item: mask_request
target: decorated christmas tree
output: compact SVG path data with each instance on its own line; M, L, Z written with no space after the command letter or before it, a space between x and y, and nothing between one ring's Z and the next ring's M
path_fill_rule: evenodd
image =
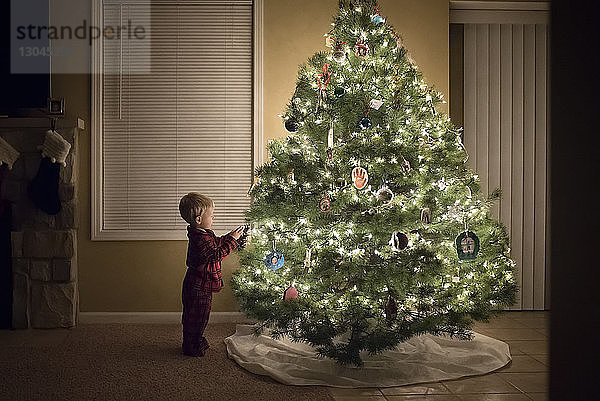
M241 268L233 274L232 285L243 312L259 321L256 332L268 327L273 337L284 336L313 345L319 354L343 364L362 365L361 352L376 353L395 348L400 342L424 333L470 338L470 327L475 320L484 321L515 301L514 263L509 256L509 240L505 228L488 213L491 204L501 196L498 190L487 197L481 193L477 176L466 167L467 156L460 132L438 108L443 96L427 85L397 34L379 13L375 0L343 1L325 40L332 50L315 54L299 68L296 88L282 117L289 135L268 145L270 160L256 169L254 182L250 190L251 207L247 214L251 227L248 245L241 254Z

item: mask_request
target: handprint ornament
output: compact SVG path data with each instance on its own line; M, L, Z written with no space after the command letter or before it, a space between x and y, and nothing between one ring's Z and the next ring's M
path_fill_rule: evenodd
M361 167L356 166L352 171L352 178L355 188L359 190L365 188L368 182L368 173L366 169L362 167Z

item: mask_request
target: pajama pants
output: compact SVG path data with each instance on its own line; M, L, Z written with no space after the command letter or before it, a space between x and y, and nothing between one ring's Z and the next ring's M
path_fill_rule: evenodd
M203 334L209 319L211 308L212 292L203 288L201 281L187 273L183 285L182 295L183 311L182 317L183 331L183 340L182 349L184 354L189 355L203 355L205 351L209 348L207 341Z

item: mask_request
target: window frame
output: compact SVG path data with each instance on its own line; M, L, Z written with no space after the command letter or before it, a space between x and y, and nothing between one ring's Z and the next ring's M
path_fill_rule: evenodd
M97 40L93 41L91 52L91 142L90 167L91 205L91 216L90 233L92 241L150 240L187 240L185 230L136 231L130 232L103 229L103 154L103 133L102 116L103 92L102 83L103 70L102 35ZM263 110L263 42L264 0L253 0L253 63L252 68L253 74L252 117L252 175L256 166L263 164L264 159ZM92 0L92 23L99 27L103 26L102 10L103 0ZM195 3L203 3L203 0L178 0L182 2ZM149 0L140 0L141 4Z

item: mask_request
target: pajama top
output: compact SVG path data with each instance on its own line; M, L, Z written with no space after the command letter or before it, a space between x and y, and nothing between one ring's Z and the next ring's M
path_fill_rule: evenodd
M188 274L194 277L202 288L208 292L219 292L223 285L221 270L221 262L232 250L236 249L238 245L235 239L228 234L218 238L211 229L198 229L188 226L187 229L187 235L189 239L186 264L188 267Z

